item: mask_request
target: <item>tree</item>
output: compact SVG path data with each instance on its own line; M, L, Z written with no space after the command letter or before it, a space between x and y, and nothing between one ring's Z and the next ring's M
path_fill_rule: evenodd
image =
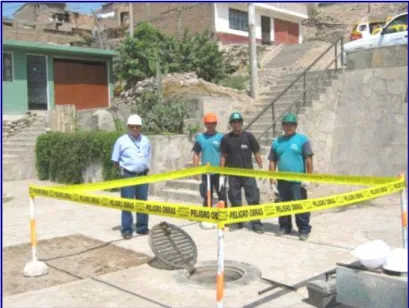
M128 37L119 48L120 57L116 63L115 70L117 77L121 80L127 80L128 86L132 86L137 82L150 77L157 75L157 66L159 62L161 67L160 73L190 72L194 71L199 77L212 82L219 82L224 76L233 72L232 66L223 52L219 50L217 43L210 31L206 31L192 36L186 30L181 40L177 40L160 32L150 24L144 23L140 23L135 29L133 37Z

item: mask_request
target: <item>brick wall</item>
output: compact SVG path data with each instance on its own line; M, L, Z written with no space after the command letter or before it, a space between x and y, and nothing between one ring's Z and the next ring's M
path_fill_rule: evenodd
M141 22L150 21L153 25L164 33L178 38L182 38L185 29L188 29L191 34L204 31L206 29L214 30L214 16L212 3L145 3L143 4L133 3L134 21L135 25Z

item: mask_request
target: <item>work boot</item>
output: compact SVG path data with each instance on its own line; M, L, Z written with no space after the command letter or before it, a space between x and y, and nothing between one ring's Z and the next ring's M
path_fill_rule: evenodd
M237 223L235 224L231 224L229 227L229 231L233 232L234 231L239 230L243 228L243 223Z
M148 228L140 231L136 231L137 234L142 235L148 235L150 230Z
M126 232L122 234L123 238L123 239L128 240L132 238L132 233L130 232Z
M262 234L264 233L264 229L262 225L260 224L253 224L252 228L254 232L256 232L258 234Z
M286 234L290 234L291 232L292 231L285 228L280 227L276 235L278 236L282 236Z
M300 233L299 238L299 240L304 241L308 240L309 236L309 234L304 232L302 233Z

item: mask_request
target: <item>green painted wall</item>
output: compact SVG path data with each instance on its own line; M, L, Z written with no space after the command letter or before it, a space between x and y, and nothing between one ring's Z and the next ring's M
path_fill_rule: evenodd
M27 85L26 56L25 52L14 51L12 56L13 62L13 81L8 82L3 80L2 87L3 91L2 96L3 114L20 114L25 113L28 109L28 96Z
M63 52L59 51L53 52L41 53L33 51L26 51L12 50L4 48L4 52L13 52L13 81L9 82L3 82L3 96L2 94L3 110L3 114L22 114L28 111L27 75L26 66L27 59L26 54L35 54L47 56L48 88L48 104L50 109L53 109L55 105L54 92L54 57L83 60L103 61L108 64L109 88L110 96L112 101L114 93L114 86L113 61L105 57L91 56L86 56L76 57L71 55L67 55Z

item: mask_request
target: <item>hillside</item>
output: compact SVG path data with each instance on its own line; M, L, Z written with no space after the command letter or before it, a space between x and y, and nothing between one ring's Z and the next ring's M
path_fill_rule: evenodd
M347 39L354 25L355 24L368 18L373 19L385 19L389 16L394 16L397 14L407 11L407 3L370 3L370 12L369 14L368 3L335 3L331 4L320 4L316 14L310 14L310 18L303 22L303 38L304 42L318 40L318 41L333 42L334 40L342 35Z

